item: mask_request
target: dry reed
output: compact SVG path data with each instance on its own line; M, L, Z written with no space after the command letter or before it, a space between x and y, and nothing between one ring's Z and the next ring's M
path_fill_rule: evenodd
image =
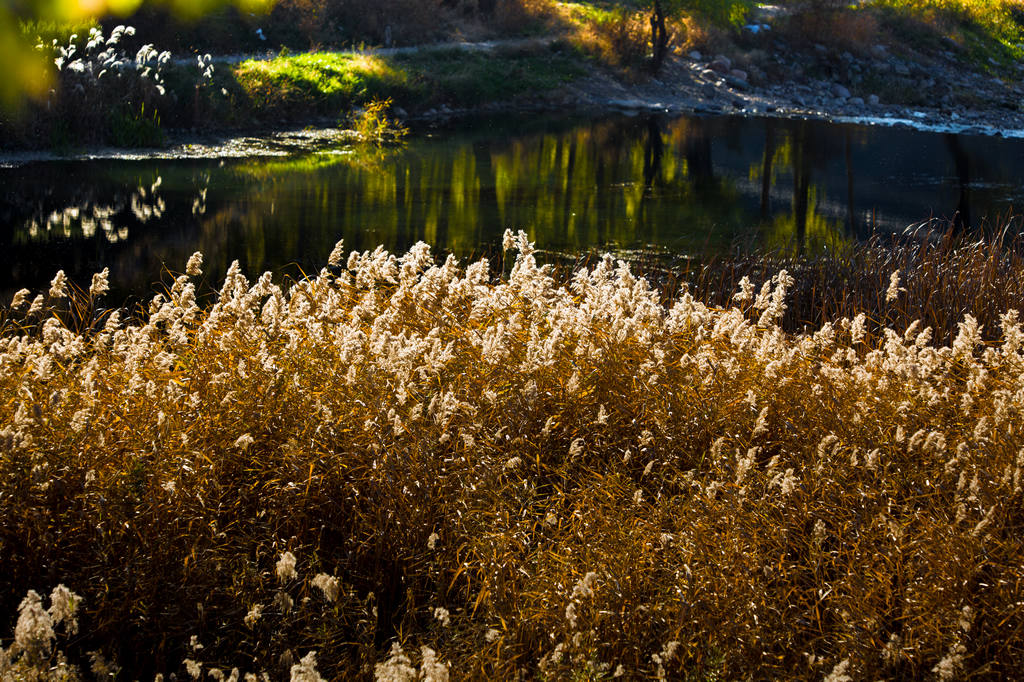
M1024 569L1022 565L1024 334L1015 312L1003 315L987 344L975 318L965 315L949 344L937 344L920 323L894 328L855 311L799 336L781 328L796 281L786 270L758 280L741 279L727 305L712 307L684 292L667 305L647 281L608 257L561 283L537 265L525 236L507 234L506 245L519 251L507 277L496 278L485 264L436 263L424 244L397 258L380 250L342 257L340 244L321 274L282 288L265 275L252 285L234 266L211 308L194 302L199 257L133 321L98 309L104 283L74 294L59 276L48 293L19 295L4 321L0 369L0 614L21 609L16 640L0 658L0 673L103 677L116 663L132 679L170 673L233 679L264 671L273 679L456 679L747 678L828 679L1006 678L1024 655ZM72 617L38 597L60 583L82 595L79 634L64 633ZM880 271L883 296L907 297L914 278Z

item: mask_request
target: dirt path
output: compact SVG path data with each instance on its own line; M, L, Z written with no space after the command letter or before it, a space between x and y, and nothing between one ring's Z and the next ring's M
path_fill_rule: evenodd
M427 51L450 50L461 50L469 52L488 52L498 49L543 49L558 39L554 37L505 39L475 42L454 41L397 47L374 47L352 50L321 51L316 54L336 55L360 54L382 56L405 55L415 54ZM218 55L212 57L213 64L237 64L251 59L258 60L269 60L278 57L280 53L270 50L261 53ZM195 63L195 57L188 58L176 58L172 61L179 64L188 65Z

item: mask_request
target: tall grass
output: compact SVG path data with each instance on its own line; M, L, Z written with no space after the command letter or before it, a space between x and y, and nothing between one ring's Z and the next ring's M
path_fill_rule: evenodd
M233 266L211 308L196 305L199 255L144 309L127 316L101 306L105 275L77 294L60 274L45 293L22 292L5 315L0 370L0 613L22 616L1 668L58 666L86 677L92 650L99 676L115 663L132 679L168 673L237 678L246 671L293 679L422 679L779 678L1002 678L1014 674L1024 652L1022 537L1024 334L1015 311L999 318L998 342L983 343L977 320L965 315L951 344L938 344L920 324L874 329L860 313L795 336L781 328L796 282L786 270L741 281L725 306L712 306L685 292L669 303L625 265L607 258L560 281L538 265L524 235L507 235L503 275L479 263L435 262L425 244L398 258L379 250L343 256L340 243L320 274L281 287L265 275L252 284ZM881 272L890 302L910 296L912 276ZM53 627L76 602L77 636ZM48 613L41 597L60 583L82 596L79 603L58 590Z
M876 330L885 327L904 328L917 321L933 330L933 341L949 345L957 335L965 314L978 319L985 341L997 341L1001 314L1024 306L1024 239L1020 238L1021 219L1003 220L1004 229L990 237L978 232L961 230L940 221L929 221L910 228L901 235L874 235L865 242L841 243L827 250L809 255L785 249L691 259L653 252L636 254L628 258L635 268L659 284L665 300L670 300L684 286L700 300L724 308L744 275L760 281L785 268L794 279L780 327L795 334L862 313ZM900 272L902 293L897 299L886 299L892 272Z

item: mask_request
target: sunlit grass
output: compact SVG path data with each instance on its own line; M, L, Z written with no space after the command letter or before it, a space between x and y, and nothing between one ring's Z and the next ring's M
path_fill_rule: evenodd
M252 284L233 266L212 308L196 305L197 257L144 310L125 315L102 307L105 274L78 292L59 274L46 292L22 292L4 313L0 365L1 613L23 607L13 664L35 669L59 662L43 625L64 614L37 597L62 583L81 596L78 635L57 640L69 663L86 669L87 651L99 650L135 680L169 672L266 671L276 679L383 679L414 666L423 678L548 678L651 677L865 679L1012 675L1024 651L1024 543L1018 531L1024 502L1024 333L1015 310L999 316L987 334L967 315L948 344L917 322L904 327L887 310L913 309L918 273L887 271L900 260L877 263L881 305L794 335L780 327L799 281L783 271L742 278L719 307L681 291L669 300L611 257L557 279L536 264L526 237L507 234L503 276L481 263L436 262L422 243L398 259L380 250L344 256L339 244L321 273L283 287L266 275ZM953 260L964 274L990 265Z
M358 102L376 94L405 90L409 87L409 76L405 71L397 69L382 58L369 55L349 53L312 53L280 57L270 60L246 60L236 68L235 75L244 92L260 106L296 104L310 102L328 102L338 108Z
M894 20L916 20L929 27L941 37L947 38L960 45L977 61L987 66L987 57L994 57L1000 60L1017 59L1024 55L1024 7L1014 0L898 0L875 0L868 6L889 10Z
M244 95L259 109L265 111L302 107L324 113L347 113L347 108L366 104L375 99L392 99L396 105L418 110L442 104L453 106L471 106L490 101L509 99L526 94L542 94L583 74L583 70L570 56L543 49L481 53L456 49L427 49L414 54L382 56L354 53L316 53L278 57L271 60L250 60L238 65L236 76Z

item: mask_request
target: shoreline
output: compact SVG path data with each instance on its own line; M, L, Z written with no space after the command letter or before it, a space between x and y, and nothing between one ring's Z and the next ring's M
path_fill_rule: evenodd
M845 113L838 111L790 108L760 98L750 106L739 107L687 97L655 98L637 93L630 97L592 98L566 110L564 96L545 100L499 102L461 109L432 110L404 119L417 132L447 128L465 120L505 114L548 114L561 111L568 117L601 118L619 115L662 115L670 117L730 117L775 119L789 121L811 121L850 125L895 128L928 133L1024 139L1024 120L1006 121L1011 127L966 121L923 108L906 108L906 113L891 111L878 115ZM222 158L229 159L283 156L312 151L348 152L335 145L357 143L358 137L353 129L338 127L322 116L305 122L290 122L281 126L200 131L167 130L167 145L160 147L122 148L106 145L87 146L74 151L32 150L0 152L0 168L17 168L31 163L108 160L134 161L164 159L172 160Z
M1024 113L993 109L959 111L934 107L916 107L901 105L851 106L839 99L820 107L803 107L791 101L791 93L801 86L791 83L743 90L725 80L713 83L693 73L696 69L692 59L678 57L666 65L664 76L633 85L624 84L591 65L590 74L557 90L456 109L445 105L400 117L414 129L446 127L466 119L496 115L564 112L569 115L598 118L615 115L663 114L669 116L731 116L820 121L842 124L893 127L941 134L976 135L1017 139L1024 138ZM14 167L37 162L108 159L125 160L211 158L242 158L285 155L309 150L311 145L357 141L356 133L321 115L302 120L290 120L278 126L256 126L248 128L167 129L167 145L155 148L120 148L107 145L86 146L68 153L44 149L0 151L0 167Z

